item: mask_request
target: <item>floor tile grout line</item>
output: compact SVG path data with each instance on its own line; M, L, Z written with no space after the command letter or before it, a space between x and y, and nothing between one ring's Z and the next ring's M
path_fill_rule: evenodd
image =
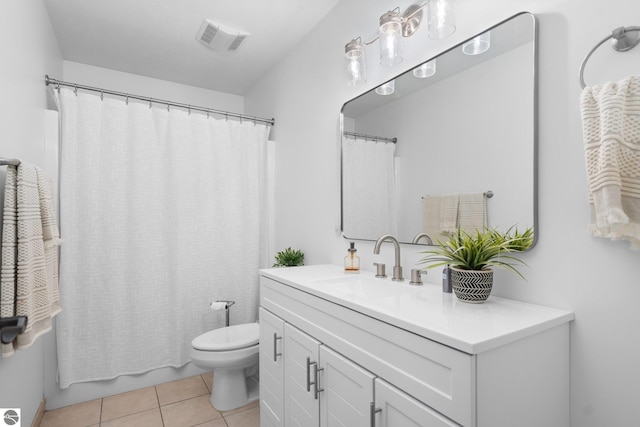
M162 405L160 404L158 391L157 386L156 384L154 387L154 389L156 396L156 400L158 405L158 409L159 411L162 424L163 427L165 426L165 424L162 409Z

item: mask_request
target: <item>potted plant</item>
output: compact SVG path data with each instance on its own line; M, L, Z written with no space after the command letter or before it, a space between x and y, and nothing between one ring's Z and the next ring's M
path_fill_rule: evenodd
M427 255L419 262L428 264L426 269L448 265L451 270L451 281L452 287L457 297L464 302L479 303L484 302L490 294L493 282L493 267L503 268L513 272L524 278L516 267L526 263L511 255L516 252L521 252L530 247L533 242L533 229L529 228L520 233L517 228L511 227L505 233L495 229L476 230L470 233L460 230L444 241L438 240L435 248L422 252Z
M295 250L290 247L284 250L277 253L275 257L276 263L273 264L273 267L279 267L300 266L304 264L304 253L299 250Z

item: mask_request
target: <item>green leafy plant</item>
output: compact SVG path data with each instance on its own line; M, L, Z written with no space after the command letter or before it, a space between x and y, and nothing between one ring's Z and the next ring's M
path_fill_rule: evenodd
M275 257L276 263L272 265L275 267L300 266L304 264L304 253L299 250L295 250L289 247L284 250L277 253Z
M513 272L524 278L515 266L526 265L525 263L511 254L517 252L521 252L530 247L533 242L533 229L529 228L520 233L517 228L511 227L505 232L501 232L495 229L476 230L475 234L459 230L445 241L437 240L436 248L421 252L427 255L419 263L427 264L426 269L447 265L465 270L481 270L491 267L503 268Z

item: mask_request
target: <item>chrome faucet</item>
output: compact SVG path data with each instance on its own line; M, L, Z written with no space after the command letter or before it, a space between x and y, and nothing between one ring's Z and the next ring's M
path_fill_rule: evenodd
M391 235L387 234L381 236L376 242L374 248L374 254L379 254L381 244L385 241L389 241L393 243L395 251L395 265L393 269L393 275L392 280L397 281L403 281L402 272L402 268L400 260L400 247L398 242L396 238Z
M433 241L429 235L425 233L418 233L414 238L412 242L413 244L417 244L421 238L425 238L425 239L429 245L433 245Z

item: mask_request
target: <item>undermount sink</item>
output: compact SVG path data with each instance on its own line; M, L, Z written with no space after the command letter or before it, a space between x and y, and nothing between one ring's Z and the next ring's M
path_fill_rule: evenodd
M372 277L358 274L315 280L309 284L320 291L324 290L352 300L357 299L364 299L397 298L415 292L415 288L401 283L391 281L389 278L385 279Z

